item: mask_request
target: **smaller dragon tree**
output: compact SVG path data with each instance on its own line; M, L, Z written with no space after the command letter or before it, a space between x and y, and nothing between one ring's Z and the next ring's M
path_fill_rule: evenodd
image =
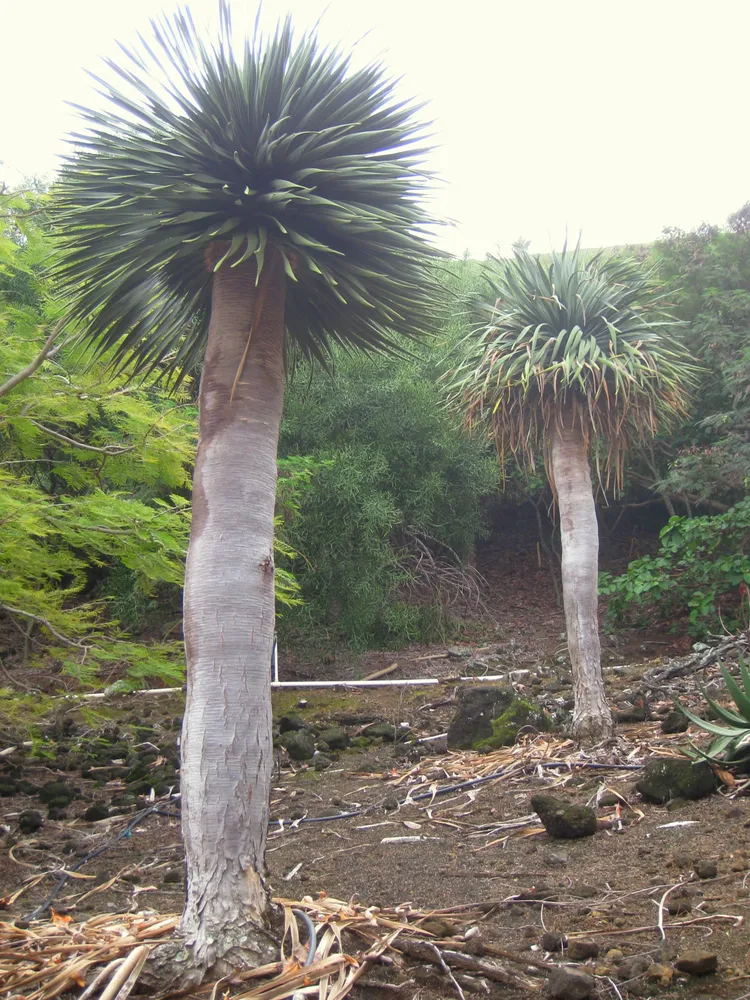
M592 456L600 484L621 488L626 453L684 411L694 369L686 352L669 334L676 322L668 313L653 268L636 261L602 253L587 258L581 248L540 256L518 251L512 259L495 261L489 274L490 296L476 304L480 318L459 344L459 359L446 377L451 405L462 413L468 427L483 427L494 440L501 463L509 453L531 470L541 453L560 515L563 599L574 690L574 730L578 738L592 740L610 735L614 724L604 691L598 624L598 531L591 473Z

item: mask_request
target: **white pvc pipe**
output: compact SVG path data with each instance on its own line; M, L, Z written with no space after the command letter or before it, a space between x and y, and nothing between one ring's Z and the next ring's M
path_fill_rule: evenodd
M498 675L476 676L470 676L435 678L418 678L395 680L347 680L325 681L281 681L272 683L271 688L292 688L305 689L342 687L347 688L364 688L410 686L435 686L452 682L487 682L504 680L506 675Z
M478 676L470 676L435 678L419 678L388 680L349 680L321 681L272 681L271 689L294 689L363 688L419 686L436 686L458 681L463 683L478 682L491 682L505 680L505 675L496 675ZM184 687L171 687L173 688L143 689L131 692L123 692L123 694L156 695L184 692ZM75 697L87 699L100 699L108 696L106 692L88 693Z

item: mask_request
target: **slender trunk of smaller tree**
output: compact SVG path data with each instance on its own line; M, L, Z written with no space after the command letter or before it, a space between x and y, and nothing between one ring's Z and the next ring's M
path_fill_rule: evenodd
M284 275L267 260L264 295L255 286L255 263L221 267L213 278L211 322L200 393L199 443L194 477L192 526L185 581L184 620L188 681L181 750L182 821L188 872L187 901L181 925L196 980L210 970L214 976L268 961L276 950L265 927L267 898L263 875L272 756L270 674L275 610L273 548L277 447L283 400ZM232 388L252 328L255 298L262 296L262 310L233 399Z
M598 527L585 437L579 422L567 413L551 428L550 465L560 518L562 587L569 652L571 661L575 704L573 720L574 733L580 738L589 740L609 736L613 730L613 722L606 698L601 667L601 653L598 626Z

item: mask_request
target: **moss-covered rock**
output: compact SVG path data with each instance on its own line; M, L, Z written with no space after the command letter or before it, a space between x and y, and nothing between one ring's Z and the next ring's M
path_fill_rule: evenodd
M371 746L373 742L372 740L365 736L358 736L351 739L351 746L360 749L365 749Z
M492 721L501 715L511 704L515 697L513 689L503 685L472 685L458 689L458 708L448 730L447 744L450 749L471 749L482 741L493 738Z
M282 735L288 732L303 731L309 731L310 727L308 723L295 713L291 713L282 716L279 720L279 731Z
M86 822L96 822L109 817L109 811L108 807L100 803L95 803L86 810L83 817Z
M351 741L349 735L343 727L339 726L335 726L322 731L319 736L319 743L324 742L330 750L343 750L350 746Z
M294 730L283 733L279 741L286 750L291 759L300 761L312 759L315 753L315 744L311 734L302 730Z
M536 795L531 797L531 807L539 816L547 832L551 837L559 839L576 839L593 835L597 829L597 819L594 810L586 806L569 803L549 795Z
M474 749L480 750L488 750L513 745L516 741L521 730L547 731L552 727L549 718L541 708L529 701L515 697L505 710L499 715L491 720L491 727L492 735L486 739L479 740L474 745Z
M77 797L77 790L66 783L61 781L53 781L46 784L38 791L40 801L60 807L62 800L63 806L66 806Z
M686 758L655 757L647 762L642 778L636 783L637 790L648 801L661 804L673 799L698 799L709 796L716 790L717 780L709 764L704 761L694 763Z
M395 742L399 734L394 726L385 722L380 722L367 727L366 734L369 739L375 739L379 738L386 742Z
M55 809L62 810L66 809L72 800L66 796L62 796L49 800L47 804L49 810Z

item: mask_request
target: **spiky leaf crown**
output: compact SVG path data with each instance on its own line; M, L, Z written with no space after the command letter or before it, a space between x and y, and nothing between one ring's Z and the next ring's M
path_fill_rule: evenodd
M604 478L621 482L625 452L631 444L655 433L659 424L683 412L695 369L685 351L669 334L676 321L668 315L652 269L635 260L599 253L587 259L578 248L543 256L520 252L510 260L497 260L488 276L491 294L475 305L481 317L459 346L460 358L447 378L451 403L464 414L468 425L485 425L494 437L501 455L508 450L533 467L534 459L547 445L553 420L578 420L585 434L605 443L598 453Z
M434 311L436 286L425 272L425 260L439 256L430 241L431 217L424 204L429 178L422 169L425 135L414 105L395 100L394 84L377 64L352 70L348 58L309 35L295 41L289 18L265 41L257 30L235 56L228 7L221 3L222 27L217 45L209 48L200 38L188 11L152 23L154 40L124 51L126 62L107 61L113 79L98 80L106 107L79 110L88 127L72 138L74 145L55 190L55 216L62 252L56 275L73 302L70 315L118 364L133 363L137 371L164 365L179 373L199 361L206 343L212 271L206 267L207 249L214 268L252 258L260 275L272 248L287 272L286 323L289 343L307 357L324 360L335 343L361 348L387 349L394 334L413 336L423 333Z

